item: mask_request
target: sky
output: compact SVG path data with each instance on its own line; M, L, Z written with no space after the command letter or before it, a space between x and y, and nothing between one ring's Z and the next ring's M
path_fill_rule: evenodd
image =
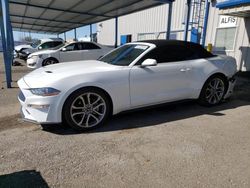
M78 38L85 37L86 35L89 36L90 34L90 26L85 26L76 29L77 37ZM29 36L29 33L27 32L14 31L13 33L14 35L14 39L15 41L19 41L23 36ZM43 38L57 37L57 35L42 34L36 33L31 33L31 37L34 38L40 39ZM74 30L73 30L66 32L66 40L73 39L74 37ZM92 24L92 32L95 33L96 31L96 24ZM63 33L58 36L63 39L64 39L64 35Z

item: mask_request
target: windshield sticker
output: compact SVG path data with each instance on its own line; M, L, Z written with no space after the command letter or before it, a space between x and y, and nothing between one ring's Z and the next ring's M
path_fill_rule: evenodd
M139 45L135 46L135 49L140 49L145 50L149 47L148 46L142 45Z

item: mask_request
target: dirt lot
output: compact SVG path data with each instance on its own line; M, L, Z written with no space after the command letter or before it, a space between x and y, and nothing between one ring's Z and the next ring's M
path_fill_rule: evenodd
M23 122L19 120L18 110L19 106L16 97L18 92L18 88L0 90L0 187L107 187L198 187L221 187L231 187L250 188L250 74L240 74L234 96L227 102L219 106L211 108L202 107L193 102L175 105L169 105L162 107L125 114L115 116L103 127L91 132L78 134L70 129L63 128L59 125L51 125L43 128L39 126ZM14 67L14 82L28 71L23 67ZM0 60L0 81L1 87L5 88L3 66Z

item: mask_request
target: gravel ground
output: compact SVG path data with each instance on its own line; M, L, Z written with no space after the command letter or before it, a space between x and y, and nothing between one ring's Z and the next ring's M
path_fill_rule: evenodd
M18 113L17 88L0 90L0 187L110 187L193 187L213 187L231 187L250 188L250 78L248 73L240 74L235 94L230 100L219 106L210 108L201 107L194 102L165 106L141 111L118 115L114 117L103 127L91 132L79 134L70 129L64 128L59 125L51 125L43 127L20 121ZM28 70L24 67L15 67L14 79L18 79ZM0 65L0 84L4 87L3 77Z

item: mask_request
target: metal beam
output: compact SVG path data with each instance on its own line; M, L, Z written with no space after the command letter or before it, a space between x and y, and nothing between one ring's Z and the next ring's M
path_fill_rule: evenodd
M88 10L88 12L90 12L99 8L110 3L111 2L115 1L113 0L108 1L110 2L106 2L93 8ZM79 3L83 3L81 1L79 2L75 5L70 8L77 6ZM75 15L72 19L78 18L79 16L78 14L76 17ZM64 13L60 14L55 18L53 19L55 19L62 15ZM79 23L80 22L76 23L79 24ZM89 18L92 19L94 18ZM85 25L87 25L86 23Z
M75 27L74 32L74 40L77 41L77 32Z
M12 30L9 17L9 7L8 0L0 0L0 25L2 41L3 49L4 60L5 66L5 70L6 78L7 88L11 88L12 77L11 70L11 69L13 58L12 51L13 53L13 44L14 46L13 39Z
M110 0L110 1L103 3L102 4L95 7L87 11L89 11L89 12L100 8L111 3L112 2L116 0Z
M206 7L204 21L204 25L202 33L202 44L203 48L205 45L206 35L207 31L208 19L210 7L210 3L209 0L206 0Z
M40 8L50 10L57 11L61 11L65 13L72 13L84 15L97 16L105 17L109 18L113 18L111 16L107 16L103 14L98 14L86 12L83 12L68 10L56 8L54 8L38 5L31 4L20 2L12 1L8 2L11 4L15 4L20 5L27 6L35 8Z
M93 41L92 34L93 36L92 29L92 24L90 24L90 40Z
M33 26L37 26L46 27L60 29L60 28L63 29L68 28L69 29L73 29L69 27L54 26L49 26L41 24L33 24L22 22L13 22L13 21L10 23L16 24L20 24Z
M25 16L27 12L28 7L26 6L25 5L24 16ZM31 2L29 1L31 0L27 0L27 3ZM22 23L24 19L25 18L22 18ZM23 25L24 24L21 24L21 29Z
M7 34L9 42L10 54L11 64L12 66L13 59L14 43L13 29L12 27L10 18L9 13L9 4L8 1L9 0L6 0L6 3L7 3L6 6L7 11L6 12L6 18L8 26Z
M42 31L41 30L39 31L32 29L25 28L13 27L14 32L15 31L19 31L22 32L20 31L28 32L37 33L41 33L46 34L47 33L52 34L56 34L60 32L52 31L44 31L46 30Z
M79 22L65 21L67 20L63 21L53 19L39 18L39 20L48 21L52 21L60 23L64 23L75 24L79 24ZM25 18L37 20L38 18L37 17L25 16L18 15L12 14L9 15L12 17Z
M187 10L186 15L185 28L184 35L184 39L186 42L188 38L188 34L189 22L190 18L191 6L191 0L187 0L186 7L187 5L187 9L186 12Z
M64 41L66 41L66 32L64 32Z
M48 9L44 9L42 13L39 15L38 19L35 20L34 24L36 24L37 20L39 20L44 14L47 10ZM50 7L52 3L53 4L55 1L56 0L51 0L49 4L48 3L48 7ZM23 14L26 15L26 14L27 13ZM34 26L30 27L33 28L33 27ZM28 3L29 3L29 2L28 1Z
M172 7L173 3L171 2L169 2L168 5L169 5L168 8L168 21L167 26L166 39L169 40L170 39L171 29L172 15Z
M116 17L115 20L115 48L117 48L118 44L118 17Z
M124 6L120 6L114 9L109 10L103 13L104 14L106 14L119 9L122 8L128 8L128 7L140 2L141 2L141 0L137 0L137 1L131 3L131 2ZM87 21L92 19L94 18L89 18L84 21ZM112 18L118 17L116 16L109 16Z
M67 9L68 10L72 9L78 6L83 2L81 1L79 1L72 6ZM65 13L63 12L61 13L52 19L54 19L54 20L59 18ZM52 0L49 5L48 7L50 7L50 5L56 0ZM79 16L78 14L77 16L75 16L72 18L70 19L73 19ZM49 21L48 25L50 23ZM77 24L79 24L78 22Z

